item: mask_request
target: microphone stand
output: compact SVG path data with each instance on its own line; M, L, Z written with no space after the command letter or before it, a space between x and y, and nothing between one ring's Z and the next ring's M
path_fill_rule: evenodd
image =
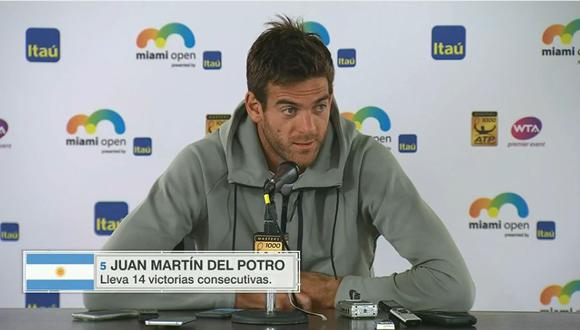
M303 312L295 310L287 311L275 311L275 291L268 291L266 294L266 310L245 310L232 314L232 322L246 324L263 324L272 325L299 324L308 323L308 318ZM265 203L264 224L264 232L254 234L254 243L256 249L257 236L263 236L273 237L282 241L282 247L280 251L285 249L288 250L286 239L280 229L277 222L277 212L274 200L269 197L275 190L265 191L264 198Z

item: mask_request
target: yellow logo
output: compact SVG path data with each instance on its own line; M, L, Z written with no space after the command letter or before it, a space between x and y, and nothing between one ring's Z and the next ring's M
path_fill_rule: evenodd
M255 251L262 252L274 252L283 251L283 246L282 242L264 242L256 241L254 247Z
M471 131L471 142L472 146L497 146L498 131L497 112L472 112Z
M207 114L206 117L206 134L209 134L213 132L218 129L223 123L231 118L231 114Z

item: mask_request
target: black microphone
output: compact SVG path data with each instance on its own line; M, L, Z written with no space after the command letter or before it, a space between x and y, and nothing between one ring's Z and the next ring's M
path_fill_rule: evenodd
M292 184L298 179L299 171L298 165L292 162L283 162L277 168L275 175L264 183L264 200L265 204L264 225L264 231L255 233L253 239L254 247L254 251L265 253L277 253L285 250L289 250L288 243L288 235L281 232L277 222L277 213L273 195L285 185ZM273 290L266 293L266 311L256 310L245 310L237 312L232 315L232 322L236 323L251 324L297 324L308 323L308 319L303 313L296 311L275 311L275 295Z
M293 162L287 161L280 164L277 168L275 175L270 179L266 180L264 187L264 193L272 194L280 190L283 186L287 184L291 184L297 181L299 174L300 170L298 165Z

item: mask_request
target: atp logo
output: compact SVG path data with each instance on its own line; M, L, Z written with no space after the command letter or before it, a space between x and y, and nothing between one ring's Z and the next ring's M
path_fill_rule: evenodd
M543 289L540 295L540 300L541 304L545 305L549 305L553 298L557 298L560 305L568 305L570 302L572 296L575 292L580 291L580 280L573 280L564 285L563 287L559 285L551 285ZM549 311L553 311L551 307Z
M478 230L503 230L505 237L529 237L530 224L528 222L516 221L507 221L498 219L501 208L505 205L509 204L516 208L518 217L522 219L528 218L529 210L527 202L518 194L511 192L506 192L498 195L494 199L486 198L477 198L471 205L469 211L470 217L476 220L470 220L468 225L469 229ZM487 212L488 217L492 220L483 220L481 212L484 208Z
M195 38L193 33L186 25L179 23L170 23L165 25L160 29L158 30L154 28L148 28L142 31L138 36L136 41L139 48L146 48L149 41L153 39L157 48L165 48L167 40L171 35L176 34L183 38L184 46L188 48L193 48L195 44Z
M125 133L125 124L123 118L116 112L112 110L108 109L102 109L93 113L89 116L83 114L79 114L74 116L68 121L67 126L67 132L72 135L76 133L79 126L83 126L88 134L96 134L97 125L102 121L108 121L112 123L114 127L115 132L119 135Z
M574 20L565 26L560 24L554 24L548 27L544 32L542 36L542 40L544 44L548 45L552 44L556 36L560 37L560 40L562 44L568 45L572 43L574 34L580 29L580 18Z
M71 137L66 139L65 144L68 146L100 146L105 148L100 152L105 153L123 154L127 151L123 148L128 144L124 138L100 138L100 136L90 137L86 138L79 136L79 127L83 127L86 134L90 136L96 134L98 125L103 122L110 122L113 126L114 131L117 135L121 135L125 133L126 129L125 123L122 117L116 111L109 109L100 109L90 115L78 114L69 119L66 126L66 130L69 135L77 135L73 138Z
M498 118L497 120L498 113L495 111L472 111L471 130L471 142L472 146L497 146L498 136Z
M360 109L355 113L347 112L343 112L341 115L346 119L352 121L355 125L357 130L362 131L362 124L366 119L371 118L375 119L378 122L380 130L384 133L388 132L391 128L391 121L389 117L385 111L378 107L374 106L368 106ZM391 135L373 135L373 138L379 142L383 143L391 143Z
M324 45L328 47L330 43L330 34L329 34L327 29L321 24L317 22L313 21L306 21L308 22L303 22L302 25L304 32L316 34L320 38Z

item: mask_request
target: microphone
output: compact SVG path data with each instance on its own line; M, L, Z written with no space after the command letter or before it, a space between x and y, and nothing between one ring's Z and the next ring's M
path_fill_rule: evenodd
M277 191L284 190L283 193L289 194L288 187L291 189L291 184L297 181L299 173L299 167L295 162L285 161L278 165L275 175L271 178L266 180L264 184L265 211L264 220L264 231L259 234L270 235L276 235L275 239L271 237L266 240L274 240L280 243L275 246L281 251L285 246L287 249L287 238L285 239L285 233L282 233L277 222L277 213L275 203L273 199L274 195ZM254 243L255 249L262 250L264 245L258 245L257 242L266 239L257 233L254 238ZM266 244L269 246L273 247L273 244Z
M272 194L280 190L283 186L287 184L291 184L297 181L299 175L300 169L298 165L293 162L287 161L280 164L277 168L275 175L270 179L266 180L264 187L264 192L268 194Z
M277 213L275 203L273 198L275 193L281 190L283 186L292 184L297 181L299 174L299 168L297 164L292 162L287 161L282 163L278 166L275 174L271 179L267 179L264 184L264 200L265 204L264 225L264 231L255 233L253 239L254 247L254 251L265 253L275 253L288 250L288 235L281 232L277 222ZM245 310L236 312L232 316L232 322L246 324L270 324L274 325L291 324L299 324L308 323L308 319L304 313L295 310L291 311L275 311L275 291L268 291L266 294L266 310ZM289 194L286 187L282 193Z

